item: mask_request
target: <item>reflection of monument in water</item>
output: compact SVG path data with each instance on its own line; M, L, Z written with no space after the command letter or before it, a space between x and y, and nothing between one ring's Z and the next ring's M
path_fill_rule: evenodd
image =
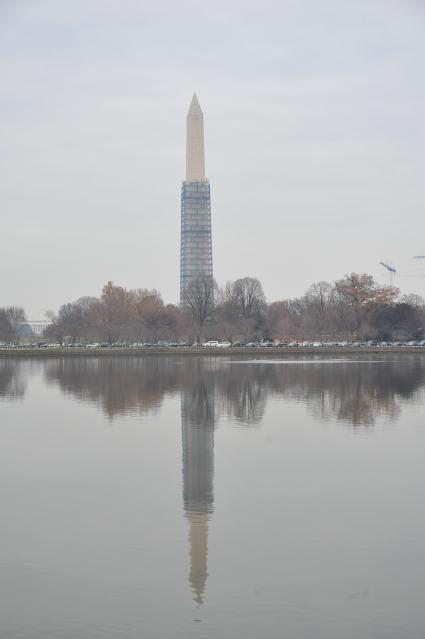
M208 572L207 567L208 545L208 522L213 509L213 482L214 414L214 385L199 377L191 388L182 389L181 402L183 464L183 494L185 514L189 522L190 564L190 584L193 591L195 601L199 604L203 604L203 596Z

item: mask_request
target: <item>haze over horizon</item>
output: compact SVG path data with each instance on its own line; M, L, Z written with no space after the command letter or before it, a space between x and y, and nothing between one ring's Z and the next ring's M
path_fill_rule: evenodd
M214 275L219 284L247 275L260 278L269 301L299 296L315 281L333 281L352 271L371 273L380 282L389 283L380 261L392 260L402 276L394 282L403 292L425 294L425 267L411 258L425 252L424 180L425 92L423 81L425 6L417 0L302 1L226 2L203 5L190 1L143 4L133 0L66 3L60 0L0 0L0 43L2 79L0 101L3 146L0 189L2 220L2 305L24 305L29 319L41 319L46 311L86 295L97 296L108 279L128 288L157 287L166 302L177 302L179 293L180 185L185 176L185 125L187 112L194 90L204 111L206 170L211 186Z

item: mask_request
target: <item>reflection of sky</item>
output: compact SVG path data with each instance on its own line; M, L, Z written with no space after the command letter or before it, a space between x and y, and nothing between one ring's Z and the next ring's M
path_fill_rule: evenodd
M416 269L411 257L423 251L424 88L420 79L425 51L423 2L412 0L345 2L338 0L226 2L202 3L161 1L155 4L123 0L118 4L95 0L16 2L2 0L0 8L0 52L1 60L0 115L5 133L3 137L2 226L1 272L9 272L3 284L3 299L24 304L33 319L82 294L97 295L108 276L125 286L156 286L170 302L178 300L179 184L184 175L185 116L193 90L197 91L205 114L207 173L212 183L215 274L220 282L248 274L260 276L270 300L301 294L313 280L332 280L353 270L370 272L385 281L379 260L393 259L401 272ZM421 278L400 279L402 290L424 292ZM282 236L301 238L303 243L289 241L281 251ZM274 231L258 235L258 211L263 227ZM237 263L234 259L235 236L239 239ZM140 273L150 274L151 280L140 282ZM102 241L92 245L100 230Z

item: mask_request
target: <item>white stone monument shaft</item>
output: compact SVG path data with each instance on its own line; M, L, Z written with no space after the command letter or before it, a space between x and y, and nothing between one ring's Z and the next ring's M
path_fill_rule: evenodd
M204 141L204 134L203 113L197 98L196 94L194 94L191 103L187 116L186 141L186 181L190 182L205 181L205 164Z

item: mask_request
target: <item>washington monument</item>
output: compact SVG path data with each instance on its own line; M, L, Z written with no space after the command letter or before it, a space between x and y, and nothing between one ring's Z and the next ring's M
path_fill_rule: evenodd
M190 283L200 278L213 280L211 221L210 186L208 181L205 177L205 162L203 113L196 95L194 93L187 116L186 131L186 180L182 183L181 200L181 241L180 264L180 305L185 306L187 291Z

